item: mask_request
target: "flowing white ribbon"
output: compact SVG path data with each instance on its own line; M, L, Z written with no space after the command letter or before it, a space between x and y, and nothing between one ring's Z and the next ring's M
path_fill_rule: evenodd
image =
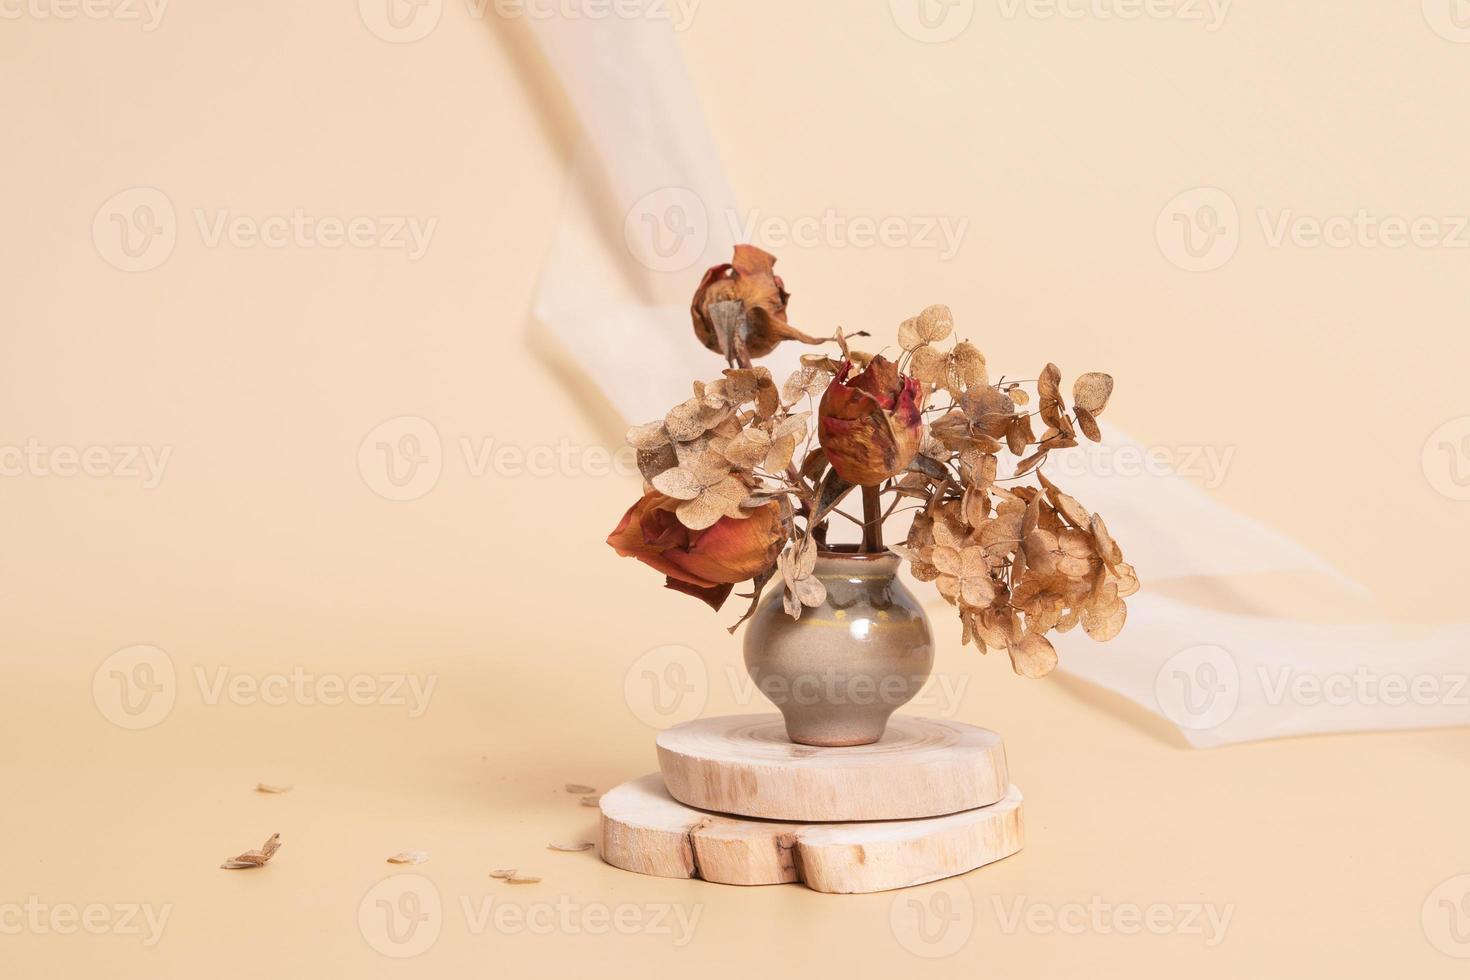
M1176 475L1145 466L1127 475L1093 476L1102 467L1080 466L1066 478L1066 488L1105 516L1146 586L1129 600L1130 616L1124 634L1104 647L1070 634L1061 638L1062 669L1118 693L1175 723L1193 745L1201 746L1316 732L1470 724L1470 626L1453 626L1414 638L1386 624L1326 625L1284 618L1224 613L1148 590L1169 580L1260 573L1312 573L1350 601L1363 602L1370 593L1303 545L1223 505ZM735 237L717 218L739 212L668 23L642 18L597 20L567 18L536 21L537 37L584 129L566 204L533 313L559 340L627 422L660 417L694 379L711 375L711 354L692 340L688 305L694 282L706 267L728 260ZM1114 427L1104 427L1105 443L1084 449L1094 457L1146 459L1146 450ZM766 361L778 377L797 360L788 345Z

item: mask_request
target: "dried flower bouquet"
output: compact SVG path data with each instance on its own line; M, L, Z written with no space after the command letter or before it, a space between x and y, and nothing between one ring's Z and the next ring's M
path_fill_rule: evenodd
M990 380L984 354L968 340L949 343L956 327L948 307L932 305L899 326L896 358L854 350L840 329L827 339L804 334L787 323L788 294L769 253L741 244L732 262L707 271L691 303L696 338L730 364L718 379L694 383L692 395L657 420L629 430L646 489L608 538L610 546L665 573L667 586L721 608L737 583L751 581L750 608L731 631L751 616L768 583L779 578L789 616L823 604L826 588L812 575L818 552L826 548L829 522L842 517L861 528L861 552L883 552L885 522L913 512L905 542L887 546L959 611L965 643L1007 651L1016 672L1032 678L1047 675L1058 660L1048 634L1078 627L1099 642L1116 637L1127 619L1124 599L1139 589L1138 578L1102 519L1052 482L1042 471L1050 453L1101 438L1096 419L1107 407L1114 381L1107 373L1084 373L1072 384L1070 406L1063 400L1061 371L1049 362L1034 381ZM801 368L778 385L768 369L751 363L788 340L838 349L803 356ZM854 491L861 501L861 516L843 507ZM1001 456L1017 458L1001 476Z

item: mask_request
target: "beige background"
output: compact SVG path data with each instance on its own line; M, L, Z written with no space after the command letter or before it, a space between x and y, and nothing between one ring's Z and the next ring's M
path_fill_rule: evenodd
M940 678L963 693L929 708L1004 731L1028 808L1028 850L957 882L893 896L838 897L638 878L544 844L593 834L596 816L560 789L568 780L606 787L654 768L646 670L677 662L694 688L681 711L754 710L729 678L739 654L724 625L600 543L638 487L627 475L588 475L623 424L569 393L563 355L533 337L527 311L558 212L575 131L522 20L446 3L436 30L414 44L383 41L352 3L169 4L153 31L106 3L70 20L66 0L34 0L0 22L4 297L0 301L0 445L171 453L156 487L128 470L68 477L63 460L19 465L2 479L5 613L0 959L13 977L260 975L647 975L649 968L715 977L853 972L1015 976L1462 975L1467 906L1465 731L1313 738L1193 753L1167 725L1073 681L1024 682L966 650L944 620ZM703 2L679 40L743 202L785 222L813 214L968 218L962 250L947 262L927 248L785 247L780 257L801 324L890 326L922 304L946 301L996 366L1110 370L1120 381L1109 417L1153 446L1234 451L1215 496L1296 536L1375 588L1392 617L1425 625L1460 615L1468 505L1454 498L1465 453L1422 450L1440 424L1466 417L1466 231L1459 247L1272 246L1260 215L1433 217L1447 236L1464 213L1470 52L1443 3L1237 3L1219 26L1171 18L1047 17L1047 7L981 2L961 35L937 45L900 31L886 3ZM426 251L208 243L196 215L261 219L300 210L314 217L437 220ZM1169 262L1154 226L1178 193L1220 187L1239 209L1238 251L1221 269L1187 273ZM370 430L402 415L430 420L441 440L438 483L413 501L384 500L384 471L358 459ZM420 924L438 939L413 961L374 928L388 854L418 848L444 911ZM155 269L122 272L105 202L133 187L157 187L174 207L177 244ZM393 674L436 685L418 718L405 703L331 704L291 691L276 705L244 689L212 697L221 676L245 685L297 670L394 701ZM635 935L483 928L464 913L488 897L535 918L548 908L637 918ZM107 905L105 935L70 934L11 914L33 898L49 910ZM134 680L138 663L154 665L156 724L129 731L113 669ZM548 475L473 461L485 445L572 450ZM266 870L226 873L215 865L278 830L286 843ZM169 912L160 941L148 946L112 909L134 903ZM910 898L959 916L933 946L909 928ZM1181 923L1193 903L1231 915L1218 945ZM1159 904L1172 920L1159 934L1120 934L1129 912ZM683 947L650 918L653 908L699 917ZM1305 601L1293 586L1248 584L1261 601L1290 610ZM1046 915L1102 907L1077 929L1048 928ZM486 877L501 866L544 877L514 889ZM256 781L295 784L285 797L253 794Z

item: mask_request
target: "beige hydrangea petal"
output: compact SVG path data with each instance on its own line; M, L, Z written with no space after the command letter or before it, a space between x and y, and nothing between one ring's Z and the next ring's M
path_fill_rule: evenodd
M926 345L929 341L924 336L920 326L919 317L913 317L903 321L900 325L898 333L898 343L903 350L912 352Z
M655 450L670 444L671 438L662 419L640 425L635 425L628 430L626 436L626 442L635 449L647 451Z
M994 600L996 596L994 585L988 575L971 577L967 576L961 579L960 595L966 605L975 608L983 608L989 606Z
M730 463L739 468L749 470L761 465L765 460L772 447L770 435L759 429L746 429L723 447L723 455Z
M830 385L835 375L823 366L817 365L804 365L790 376L782 386L781 397L784 404L793 405L804 397L820 397Z
M1100 428L1092 414L1085 409L1074 406L1077 424L1088 440L1101 443L1102 439Z
M1095 602L1082 608L1080 618L1084 631L1095 641L1106 642L1117 636L1126 624L1127 612L1126 603L1116 595L1115 589L1110 597L1111 601Z
M953 376L951 380L960 382L949 386L951 391L981 387L989 385L986 359L979 349L969 342L957 343L949 356L950 367Z
M707 423L709 408L700 397L690 399L671 409L665 418L665 425L670 436L675 442L683 442L695 439L707 432L711 426Z
M948 377L948 356L931 347L925 346L916 350L910 363L910 374L925 384L940 386L944 386Z
M690 530L703 530L712 526L727 514L725 502L713 494L703 493L698 498L681 503L676 509L675 513L680 523Z
M1092 534L1098 555L1111 567L1118 565L1122 559L1122 554L1121 550L1112 537L1100 514L1093 513L1088 524Z
M946 545L938 545L933 550L929 558L930 563L944 575L949 576L957 575L961 572L962 566L961 552L955 547Z
M654 488L664 495L678 500L689 501L697 499L704 491L705 487L694 475L691 471L682 467L677 467L663 471L651 479Z
M1073 397L1074 407L1082 409L1094 416L1101 414L1110 399L1114 385L1114 380L1109 374L1098 372L1089 372L1077 377L1073 387Z
M942 304L935 304L927 307L920 313L917 319L920 332L929 342L943 340L951 333L954 327L954 319L950 308Z
M1009 651L1013 667L1016 673L1029 678L1038 679L1044 677L1052 671L1058 662L1056 651L1052 645L1045 637L1032 633L1027 633L1018 642L1010 646Z
M784 471L792 464L797 444L796 437L786 436L774 440L762 464L768 473L780 473Z

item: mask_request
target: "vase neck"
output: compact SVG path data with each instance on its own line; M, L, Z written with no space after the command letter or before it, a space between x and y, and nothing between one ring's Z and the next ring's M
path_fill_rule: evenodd
M823 551L818 554L815 567L815 574L820 577L893 578L897 573L900 561L898 556L889 551L873 554L865 554L837 551Z

